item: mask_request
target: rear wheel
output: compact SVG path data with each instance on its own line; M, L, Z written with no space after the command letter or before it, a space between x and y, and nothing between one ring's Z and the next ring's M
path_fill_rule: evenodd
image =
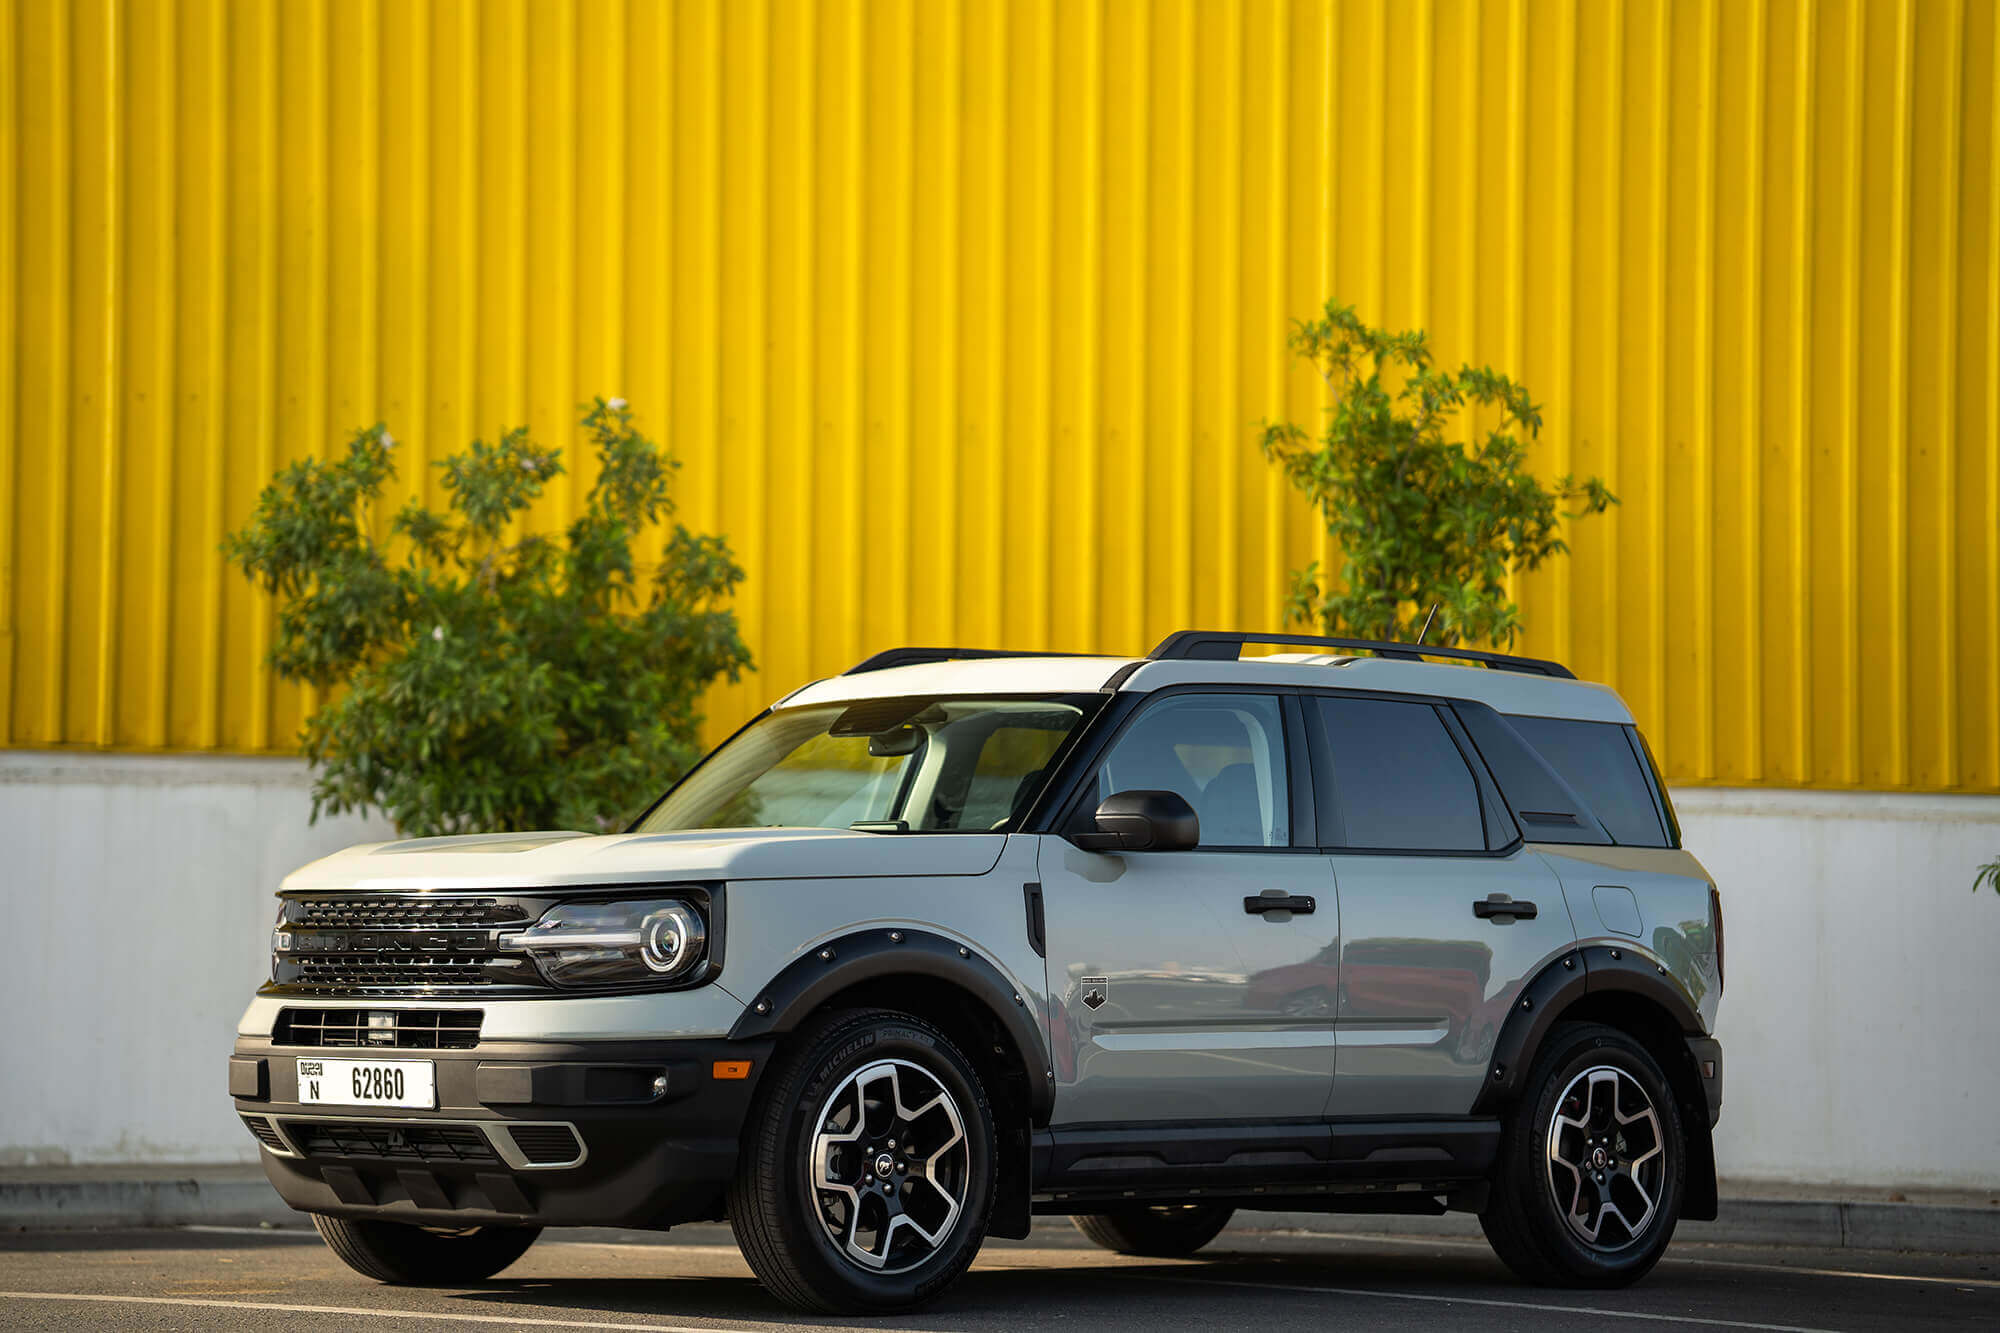
M1595 1024L1564 1024L1551 1033L1503 1136L1492 1202L1480 1221L1496 1253L1521 1277L1537 1284L1576 1287L1619 1287L1638 1281L1659 1261L1674 1233L1684 1189L1687 1153L1682 1123L1666 1077L1646 1048L1619 1030Z
M1149 1257L1182 1257L1192 1254L1213 1240L1225 1227L1234 1213L1230 1207L1204 1204L1125 1208L1105 1213L1073 1215L1072 1222L1087 1237L1101 1247L1119 1253Z
M501 1272L522 1256L540 1234L540 1227L474 1227L455 1230L425 1228L410 1224L314 1215L312 1221L324 1241L351 1269L382 1282L413 1285L455 1285L482 1281Z
M990 1108L976 1069L939 1030L913 1016L881 1010L836 1012L814 1019L795 1034L785 1055L760 1089L728 1200L729 1219L745 1258L769 1291L796 1308L819 1312L887 1312L911 1309L934 1297L968 1267L983 1240L995 1188L994 1133Z

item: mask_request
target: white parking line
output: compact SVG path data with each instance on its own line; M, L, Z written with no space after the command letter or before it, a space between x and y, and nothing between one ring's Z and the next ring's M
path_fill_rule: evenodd
M1134 1280L1153 1281L1192 1286L1246 1288L1251 1290L1398 1300L1449 1305L1462 1305L1674 1324L1770 1331L1774 1333L1833 1333L1837 1331L1817 1328L1697 1317L1681 1314L1655 1313L1605 1308L1383 1290L1176 1277L1108 1269L1109 1274Z
M346 1307L194 1298L13 1291L0 1291L0 1299L166 1306L348 1316L366 1319L396 1319L586 1330L625 1330L637 1333L735 1333L746 1328L765 1329L785 1327L771 1324L745 1325L739 1323L695 1325L646 1324L542 1318L519 1315L487 1315L450 1311L424 1311L368 1307ZM919 1333L899 1326L898 1333Z
M1944 1276L1899 1274L1703 1258L1669 1253L1661 1262L1667 1264L1758 1272L1844 1278L1876 1281L1925 1283L1966 1287L2000 1289L2000 1280ZM1491 1247L1485 1242L1446 1237L1405 1237L1347 1233L1289 1231L1273 1234L1425 1248L1442 1247L1488 1251Z

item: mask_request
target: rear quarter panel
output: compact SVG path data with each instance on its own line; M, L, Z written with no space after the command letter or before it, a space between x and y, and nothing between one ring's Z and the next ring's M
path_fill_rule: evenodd
M1682 849L1537 844L1532 847L1549 865L1561 881L1579 946L1604 945L1628 949L1663 967L1701 1019L1704 1030L1712 1033L1721 992L1710 893L1712 880L1697 858Z

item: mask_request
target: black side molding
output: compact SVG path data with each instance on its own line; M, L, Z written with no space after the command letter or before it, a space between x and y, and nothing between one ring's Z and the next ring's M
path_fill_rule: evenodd
M1036 1134L1033 1177L1037 1194L1055 1199L1184 1197L1189 1194L1266 1194L1289 1197L1328 1189L1415 1183L1436 1185L1440 1192L1457 1183L1484 1179L1496 1158L1501 1122L1490 1117L1417 1121L1334 1121L1231 1124L1170 1122L1067 1126Z
M1029 942L1038 956L1046 957L1045 919L1043 893L1043 887L1038 881L1024 884L1024 895L1027 925L1027 934Z

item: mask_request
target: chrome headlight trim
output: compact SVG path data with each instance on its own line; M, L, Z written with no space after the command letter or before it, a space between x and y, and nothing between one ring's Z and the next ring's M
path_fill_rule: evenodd
M705 892L666 896L656 891L641 897L566 900L552 905L531 928L500 937L500 949L527 953L549 984L568 990L597 990L686 981L710 961L710 929L700 904L711 897Z

